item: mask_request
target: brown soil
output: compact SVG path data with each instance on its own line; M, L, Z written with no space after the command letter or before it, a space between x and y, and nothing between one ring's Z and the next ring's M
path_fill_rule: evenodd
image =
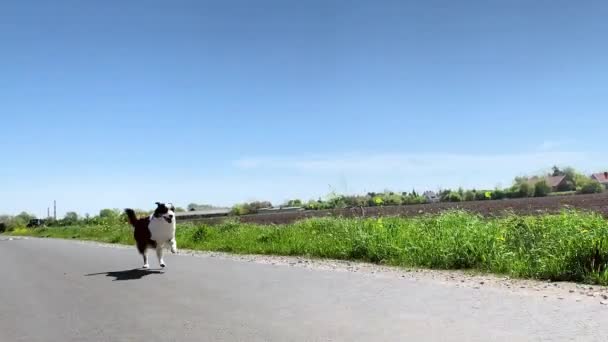
M451 209L461 209L487 216L499 216L511 212L522 215L534 215L546 213L557 213L564 209L573 208L589 211L599 212L608 218L608 192L600 194L560 196L548 197L479 201L452 203L438 203L411 205L375 207L363 207L329 210L311 210L295 212L249 215L237 217L242 222L261 224L284 224L311 217L367 217L390 216L401 216L405 217L436 213ZM203 218L195 221L212 224L220 222L226 218Z

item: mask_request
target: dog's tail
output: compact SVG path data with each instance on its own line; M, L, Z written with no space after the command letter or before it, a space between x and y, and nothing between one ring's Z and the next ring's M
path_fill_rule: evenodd
M138 220L134 210L132 209L125 209L125 212L127 216L128 220L128 221L131 225L135 226Z

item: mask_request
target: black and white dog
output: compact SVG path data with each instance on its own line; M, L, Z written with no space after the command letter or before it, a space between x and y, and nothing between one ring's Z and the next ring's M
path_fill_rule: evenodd
M134 210L130 209L124 209L129 222L134 228L134 236L139 253L143 256L144 263L143 268L149 268L148 258L146 252L148 248L155 248L160 266L164 268L166 265L163 259L163 247L168 244L172 253L177 253L177 249L175 237L176 223L174 205L157 202L157 207L151 216L143 218L137 218Z

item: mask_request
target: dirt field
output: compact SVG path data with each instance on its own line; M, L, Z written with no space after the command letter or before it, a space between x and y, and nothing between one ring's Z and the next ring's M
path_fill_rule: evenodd
M304 218L333 216L350 217L404 216L414 216L429 213L437 213L450 209L462 209L478 213L487 216L503 215L507 210L520 214L532 214L555 213L565 208L574 208L599 212L608 218L608 191L602 194L584 195L558 196L539 198L531 198L465 202L455 203L438 203L414 205L394 206L356 208L280 213L239 216L240 221L261 224L281 224L293 222ZM226 218L203 218L195 221L213 224Z

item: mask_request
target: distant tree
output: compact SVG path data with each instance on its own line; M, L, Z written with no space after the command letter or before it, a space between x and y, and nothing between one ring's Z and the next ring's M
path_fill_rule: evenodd
M184 208L180 207L176 207L175 210L175 212L185 212L186 210Z
M36 219L36 215L30 214L26 212L21 212L21 213L11 218L10 219L8 223L7 221L7 225L10 229L14 229L16 227L25 227L30 220L35 219Z
M562 176L566 173L557 166L553 166L552 168L552 172L551 176Z
M79 218L77 213L75 212L67 212L64 217L64 221L66 221L70 223L73 223L77 222Z
M15 219L23 220L24 222L28 222L32 219L36 219L36 216L32 214L30 214L26 212L22 212L16 216L15 215Z
M108 219L110 220L119 218L122 212L120 210L114 209L106 209L108 208L100 210L99 214L99 218L104 219Z
M515 185L519 185L523 183L527 183L528 182L528 178L526 177L518 176L514 178L514 180L513 184Z
M299 207L303 206L303 202L299 199L291 199L293 200L288 200L284 205L284 206L291 207Z

